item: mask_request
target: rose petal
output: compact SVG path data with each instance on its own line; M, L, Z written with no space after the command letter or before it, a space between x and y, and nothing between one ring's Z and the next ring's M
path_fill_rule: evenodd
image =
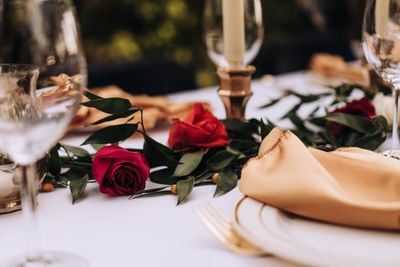
M142 153L136 152L132 152L117 146L107 146L98 151L93 159L92 170L93 175L98 182L99 186L101 192L113 196L124 195L131 194L137 188L138 180L140 185L145 184L150 172L149 164Z

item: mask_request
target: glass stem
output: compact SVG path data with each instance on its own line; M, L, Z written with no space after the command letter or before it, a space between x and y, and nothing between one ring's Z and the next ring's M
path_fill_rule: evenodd
M40 258L39 247L39 243L37 229L36 208L37 210L37 194L36 171L35 172L36 166L33 164L26 166L21 166L22 180L20 193L21 195L22 212L25 226L26 236L26 246L27 244L26 258L27 262L31 262L36 261Z
M394 104L393 123L392 122L393 127L392 132L392 146L391 150L394 150L399 148L399 144L398 125L398 111L399 107L398 105L399 100L400 90L393 89Z

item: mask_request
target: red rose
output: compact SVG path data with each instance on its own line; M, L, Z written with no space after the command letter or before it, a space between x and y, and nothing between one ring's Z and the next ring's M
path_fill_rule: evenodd
M195 104L192 112L182 121L178 120L174 120L174 123L170 130L168 145L174 150L182 150L191 147L209 148L214 147L221 147L229 144L229 137L223 123L216 118L212 113L207 110L206 111L200 103Z
M365 98L353 101L347 104L345 107L334 110L333 113L342 113L361 116L366 118L370 120L372 120L375 118L376 114L375 108L369 99ZM330 131L333 135L337 135L341 134L346 127L343 125L336 123L330 123L329 122L328 127Z
M138 152L132 152L117 146L106 146L99 150L94 157L92 167L92 173L97 182L98 182L100 191L111 196L119 196L130 195L145 188L146 181L150 172L149 165L143 154Z

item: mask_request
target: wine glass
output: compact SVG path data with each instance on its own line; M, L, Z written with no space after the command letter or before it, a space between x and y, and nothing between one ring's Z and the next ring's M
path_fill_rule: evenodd
M21 172L21 186L22 212L25 220L28 239L28 254L10 266L87 266L81 258L63 253L40 252L36 248L37 239L35 225L36 198L37 190L35 165L34 163L44 156L47 152L62 136L80 104L82 83L79 76L70 77L64 76L65 83L59 85L36 90L36 84L39 73L39 68L29 65L0 64L0 149L9 155L12 160L20 166Z
M6 154L20 166L22 213L26 223L27 245L27 253L9 266L78 266L87 266L86 262L80 257L66 253L45 252L39 251L39 241L36 233L35 220L37 185L35 178L35 162L44 156L51 147L61 138L79 106L82 87L86 85L86 65L80 42L79 31L74 8L70 0L3 0L0 4L0 63L10 63L0 65L0 151Z
M76 19L75 10L71 0L3 0L0 4L0 63L34 64L40 68L38 83L38 88L50 86L55 83L53 77L62 74L66 74L69 76L80 75L82 79L83 85L86 85L87 75L86 63L80 40L79 30L79 26Z
M366 7L364 18L363 33L363 49L368 62L379 76L392 87L394 101L394 105L392 137L392 145L389 151L383 153L390 157L400 159L400 150L398 128L398 106L400 91L400 0L368 0Z
M204 14L204 37L207 49L208 55L215 65L222 67L229 67L230 65L224 55L224 45L223 22L223 1L227 0L207 0L206 2ZM262 15L262 9L260 0L238 0L243 2L244 7L245 47L243 62L241 62L241 65L246 66L256 57L262 45L264 36L264 31Z

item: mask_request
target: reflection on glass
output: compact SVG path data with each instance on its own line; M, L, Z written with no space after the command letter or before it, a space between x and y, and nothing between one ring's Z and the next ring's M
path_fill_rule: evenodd
M204 31L205 39L208 55L215 65L222 67L227 67L229 65L224 56L223 33L222 0L207 0L204 15ZM244 4L245 18L244 17L245 31L245 46L244 65L248 65L257 55L261 47L263 41L264 33L261 4L260 0L243 0Z

